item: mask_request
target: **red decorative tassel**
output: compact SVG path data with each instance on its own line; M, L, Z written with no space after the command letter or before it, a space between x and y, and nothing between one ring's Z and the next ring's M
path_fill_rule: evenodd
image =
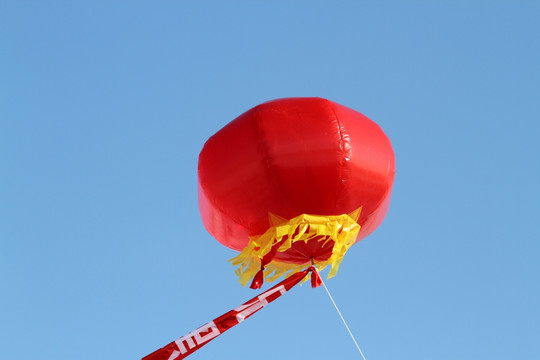
M314 268L311 271L311 284L312 288L320 287L322 284L322 280L319 274L315 268L311 267L312 268Z
M251 289L260 289L262 286L264 282L264 269L262 269L258 271L254 277L252 282L250 286Z
M261 263L261 268L255 275L250 286L251 289L260 289L264 282L264 265L267 263L263 260ZM310 266L306 271L311 272L311 284L312 288L320 287L322 284L322 280L317 270L314 266Z

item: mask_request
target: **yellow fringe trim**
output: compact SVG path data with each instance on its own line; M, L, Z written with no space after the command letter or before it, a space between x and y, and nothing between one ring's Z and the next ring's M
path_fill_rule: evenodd
M324 216L303 214L292 219L287 220L273 214L269 213L271 227L262 235L250 237L249 243L238 256L230 260L233 266L239 266L235 271L239 278L239 282L244 286L251 280L260 269L262 258L271 251L272 247L284 240L277 250L279 252L284 252L291 248L293 243L299 241L307 242L314 238L319 237L323 247L328 241L335 241L330 258L316 264L319 271L331 264L331 269L327 278L335 276L342 260L349 247L353 245L361 228L357 221L362 209L361 207L352 213L334 216ZM304 269L309 262L305 264L290 264L272 260L265 268L264 274L265 280L271 282L284 275L287 277Z

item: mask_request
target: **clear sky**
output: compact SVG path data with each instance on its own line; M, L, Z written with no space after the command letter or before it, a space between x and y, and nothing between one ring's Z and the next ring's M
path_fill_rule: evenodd
M540 2L534 1L216 1L1 1L0 15L0 359L138 359L253 297L257 292L240 286L228 261L235 253L216 242L205 230L199 217L196 193L197 157L206 139L245 110L269 99L293 96L321 96L355 109L376 121L393 141L397 170L391 209L380 229L348 251L337 277L326 281L368 360L540 359L539 221L540 185ZM302 285L191 356L190 360L351 359L361 358L324 291Z

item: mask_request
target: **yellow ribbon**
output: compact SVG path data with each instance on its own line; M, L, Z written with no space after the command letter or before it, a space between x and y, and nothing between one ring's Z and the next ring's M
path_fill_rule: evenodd
M239 282L245 286L261 268L261 259L273 249L277 244L281 243L277 251L284 252L291 248L293 243L300 241L306 242L316 238L325 245L329 240L334 242L332 254L327 260L316 263L319 271L331 264L331 269L327 278L335 276L342 260L349 247L355 243L360 227L357 221L362 209L361 207L352 213L333 216L324 216L303 214L289 220L284 219L269 212L269 217L271 226L264 234L251 237L248 244L239 255L230 260L233 266L239 266L235 271L239 278ZM287 277L304 269L307 264L311 264L312 259L304 264L291 264L273 260L265 266L264 276L267 281L271 282L284 275Z

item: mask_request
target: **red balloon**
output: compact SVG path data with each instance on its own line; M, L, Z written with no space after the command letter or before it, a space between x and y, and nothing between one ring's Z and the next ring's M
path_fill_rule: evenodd
M359 112L322 98L286 98L266 102L247 111L228 124L209 139L200 153L198 171L200 212L205 227L220 243L240 252L248 245L250 238L265 233L272 225L269 219L269 212L287 220L305 214L328 216L332 215L349 214L361 208L357 222L360 227L355 243L374 231L384 218L389 206L395 170L394 154L389 140L378 125ZM331 244L318 241L303 241L294 243L290 249L273 254L273 259L284 263L305 264L328 259L332 251Z

